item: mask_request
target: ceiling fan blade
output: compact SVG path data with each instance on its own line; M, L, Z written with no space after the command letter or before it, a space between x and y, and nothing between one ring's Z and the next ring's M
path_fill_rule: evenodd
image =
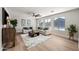
M36 17L40 17L42 15L33 13L33 16Z

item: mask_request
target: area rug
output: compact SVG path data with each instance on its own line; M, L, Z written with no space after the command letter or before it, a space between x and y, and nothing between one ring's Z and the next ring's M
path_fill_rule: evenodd
M45 36L41 34L39 36L33 37L28 36L28 34L21 34L21 36L24 42L27 47L27 48L31 48L37 46L39 44L44 42L49 39L49 36Z

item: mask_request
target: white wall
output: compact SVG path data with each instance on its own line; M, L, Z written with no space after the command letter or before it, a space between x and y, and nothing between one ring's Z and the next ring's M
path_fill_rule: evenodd
M18 24L17 25L16 29L18 30L16 31L22 31L23 26L22 28L21 23L21 19L26 19L27 22L28 19L31 20L31 24L34 30L35 28L36 30L36 22L35 17L34 17L31 15L29 15L25 13L17 12L16 10L16 12L9 9L11 8L7 9L9 8L5 8L7 12L8 12L11 19L17 19ZM27 26L27 25L26 24L26 26Z
M0 52L2 49L2 8L0 6Z
M51 26L52 24L52 32L57 35L63 36L64 37L68 37L68 33L66 29L66 31L58 31L54 29L54 25L53 22L55 19L56 18L61 17L65 17L65 28L66 28L71 24L76 24L79 29L78 25L79 27L79 9L74 9L76 10L73 10L61 13L53 15L52 15L45 17L39 19L39 20L42 19L51 19L52 21ZM78 35L76 35L75 39L78 40Z

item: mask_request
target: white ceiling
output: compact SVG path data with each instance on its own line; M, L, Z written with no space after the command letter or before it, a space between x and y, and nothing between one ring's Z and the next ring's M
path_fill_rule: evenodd
M7 7L7 9L9 9L15 12L24 13L32 15L34 13L42 15L40 16L42 17L55 14L58 13L64 12L67 11L78 8L76 7Z

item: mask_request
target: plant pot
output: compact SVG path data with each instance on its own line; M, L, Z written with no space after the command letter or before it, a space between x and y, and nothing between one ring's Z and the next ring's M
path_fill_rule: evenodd
M69 39L74 39L74 33L69 33Z
M69 33L69 36L72 37L74 36L74 33Z

